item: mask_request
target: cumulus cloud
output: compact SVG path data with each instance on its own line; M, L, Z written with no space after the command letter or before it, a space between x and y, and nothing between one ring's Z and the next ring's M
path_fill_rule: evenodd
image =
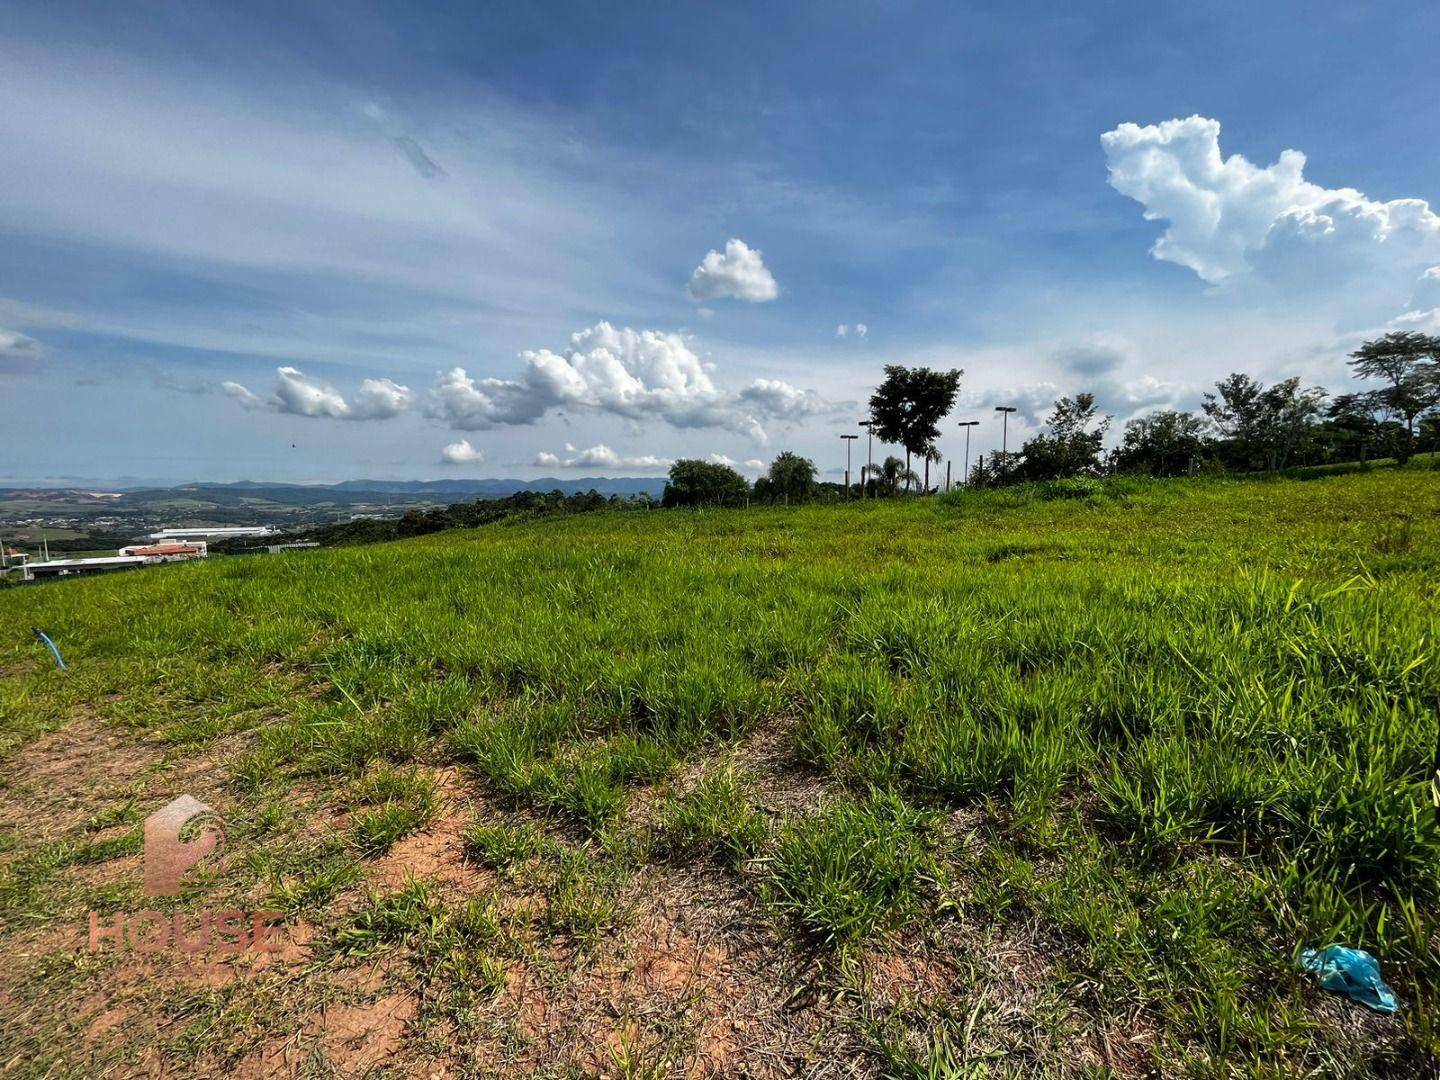
M772 301L778 296L778 286L770 271L764 264L761 251L750 248L742 239L732 238L727 242L724 254L712 249L694 270L688 287L689 295L696 300L710 300L728 298L757 302Z
M348 399L334 387L291 366L277 368L277 383L269 397L258 396L242 384L232 381L222 382L222 390L249 409L262 409L305 417L353 420L377 420L391 418L408 408L415 398L410 389L389 379L365 379L353 398Z
M443 375L431 392L424 410L427 416L442 420L454 429L467 431L486 430L499 425L531 424L556 402L541 399L537 388L532 388L522 381L487 378L478 380L469 376L464 368L456 367Z
M717 464L732 468L736 467L738 463L733 459L721 453L716 452L712 452L707 459L712 463Z
M558 455L547 452L538 453L534 464L545 466L562 466L568 468L627 468L648 469L667 468L673 463L672 459L658 457L653 455L623 456L605 444L600 444L578 451L568 443L565 448L572 455L562 460Z
M484 430L498 426L532 424L553 409L592 410L636 421L658 419L680 428L717 427L743 434L762 444L767 438L762 422L765 417L792 419L823 407L812 391L802 391L776 380L760 380L736 396L722 392L712 380L712 366L702 361L682 334L616 327L602 322L572 335L570 348L561 353L543 349L522 352L523 369L516 379L473 378L461 367L444 374L429 396L425 414L461 431Z
M760 378L741 391L738 396L741 401L757 411L780 420L794 420L828 411L830 406L813 390L803 390L780 380Z
M837 337L847 337L853 332L856 337L864 338L868 333L868 326L863 323L857 323L853 327L848 324L843 323L836 326L835 333Z
M482 462L485 456L483 452L473 447L468 440L462 439L446 445L441 452L442 461L449 464L466 464Z
M0 371L15 370L34 364L42 358L44 349L38 341L21 333L0 329Z
M765 463L758 459L747 459L744 463L747 468L754 470L765 470L767 467Z
M1166 221L1166 228L1151 250L1154 257L1190 268L1207 283L1218 284L1242 279L1310 291L1327 287L1337 292L1350 283L1360 284L1359 297L1347 296L1347 307L1376 302L1388 304L1393 313L1415 291L1422 272L1440 261L1440 217L1421 199L1372 200L1353 188L1328 189L1304 179L1305 154L1289 148L1274 163L1261 168L1237 153L1224 158L1219 147L1220 123L1212 119L1195 116L1144 126L1128 122L1101 136L1113 188L1142 204L1146 220Z

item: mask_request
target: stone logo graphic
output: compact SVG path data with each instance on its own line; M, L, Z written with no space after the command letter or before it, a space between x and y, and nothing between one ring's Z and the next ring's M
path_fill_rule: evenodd
M220 818L205 804L187 794L179 797L147 818L144 823L144 893L148 896L178 896L190 875L207 859L212 860L224 847L224 831Z

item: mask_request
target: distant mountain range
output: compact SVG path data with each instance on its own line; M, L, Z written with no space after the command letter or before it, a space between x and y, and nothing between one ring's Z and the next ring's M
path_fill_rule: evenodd
M49 526L90 530L105 541L89 545L98 548L138 536L155 527L270 524L289 529L329 524L355 517L394 517L406 511L483 499L496 499L527 491L572 494L594 490L606 496L663 495L664 477L585 477L570 479L548 477L536 480L500 479L452 479L427 481L355 480L332 484L309 484L250 481L174 485L0 486L0 525L14 529L44 519Z
M665 477L588 477L573 479L548 477L535 480L493 478L410 481L358 479L331 484L291 484L245 481L222 484L205 484L181 485L180 488L269 490L294 489L356 493L405 494L436 496L502 497L524 491L546 492L559 490L567 494L594 490L606 495L662 494L665 482Z

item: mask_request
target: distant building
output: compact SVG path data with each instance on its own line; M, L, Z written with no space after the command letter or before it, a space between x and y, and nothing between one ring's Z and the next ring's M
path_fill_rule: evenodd
M204 542L184 543L173 542L157 544L138 544L119 549L117 556L69 559L58 559L22 564L22 580L31 581L41 578L91 574L127 569L137 569L144 566L206 558L209 552Z
M162 562L181 561L198 558L205 558L209 555L205 541L196 541L188 543L174 542L168 543L131 545L119 549L118 554L122 556L142 556L150 562Z
M253 527L203 527L163 529L148 535L148 539L158 542L190 542L204 540L217 540L237 538L262 537L277 535L280 530L272 526L257 526Z
M119 555L108 557L52 560L25 564L22 568L22 580L31 581L44 577L54 577L89 574L143 567L149 560L142 556L126 556Z
M318 542L312 541L302 541L272 545L268 545L266 549L268 554L276 554L286 550L307 549L317 548L321 546Z

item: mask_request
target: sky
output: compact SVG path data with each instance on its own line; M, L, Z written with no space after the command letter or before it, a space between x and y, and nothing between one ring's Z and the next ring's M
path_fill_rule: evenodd
M975 419L973 453L999 446L998 404L1015 405L1010 445L1040 425L1057 395L1093 391L1118 432L1126 420L1158 408L1196 408L1203 391L1232 370L1347 389L1346 353L1367 337L1397 327L1440 332L1440 83L1434 63L1440 8L1433 3L986 4L208 3L0 3L0 484L658 475L677 457L715 457L753 476L783 448L807 454L833 479L886 363L965 370L941 450L962 455L961 419Z

